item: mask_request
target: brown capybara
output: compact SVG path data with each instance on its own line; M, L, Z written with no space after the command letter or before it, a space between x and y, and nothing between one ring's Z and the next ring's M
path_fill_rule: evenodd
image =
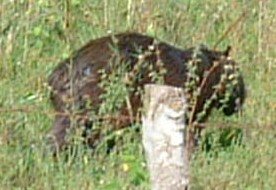
M101 83L103 82L108 83L108 78L102 76L111 74L117 69L121 67L125 68L121 82L129 89L128 93L128 97L119 109L119 116L112 119L110 125L116 129L129 126L138 113L142 103L140 92L144 84L157 82L156 78L161 77L164 84L170 85L178 87L183 87L189 95L190 111L190 121L200 123L204 122L210 114L212 108L221 108L226 115L230 115L239 110L245 99L245 88L242 76L236 64L229 56L229 48L225 51L217 51L201 46L195 48L181 49L160 41L148 36L137 33L121 33L123 34L112 35L92 40L78 50L69 58L60 63L50 76L48 82L51 89L51 100L56 111L60 113L56 116L51 133L52 141L56 151L61 148L66 144L66 134L69 128L82 125L88 128L92 128L93 117L88 117L93 110L96 114L99 110L106 90ZM94 146L99 135L87 137L90 145ZM72 117L79 115L77 122L72 122ZM196 90L198 95L193 94Z

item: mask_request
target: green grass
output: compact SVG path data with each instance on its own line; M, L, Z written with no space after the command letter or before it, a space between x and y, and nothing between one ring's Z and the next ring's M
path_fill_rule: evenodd
M274 190L276 186L276 77L276 1L218 0L199 1L195 0L153 0L142 6L141 1L135 0L102 0L86 1L74 0L69 3L65 1L19 0L21 1L0 1L0 88L0 189L136 189L150 189L148 179L140 137L130 129L123 132L124 137L116 153L108 155L98 154L91 156L91 150L87 149L80 145L76 145L75 155L54 160L47 150L46 137L54 117L52 108L48 99L49 91L45 83L48 75L59 62L90 39L96 38L112 32L137 31L149 34L180 47L187 47L203 43L213 47L223 34L236 20L244 11L247 15L228 33L218 47L224 49L228 44L233 47L231 55L239 64L243 72L248 92L248 96L242 117L234 116L228 119L215 112L208 125L212 136L210 152L202 150L197 151L191 164L192 189L229 190ZM238 144L230 144L227 148L222 147L218 139L221 133L218 128L225 125L241 128L241 139Z

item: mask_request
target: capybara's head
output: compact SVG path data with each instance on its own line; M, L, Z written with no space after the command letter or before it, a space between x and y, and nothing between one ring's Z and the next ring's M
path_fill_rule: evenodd
M222 85L220 86L219 87L219 93L218 108L222 109L225 115L229 116L236 112L240 111L245 100L246 95L246 91L243 77L242 76L237 65L233 60L228 57L228 58L222 60L223 64L223 71L221 81Z
M195 107L192 111L192 120L198 123L204 122L208 117L213 107L222 110L225 115L229 116L241 110L243 104L245 100L246 94L245 86L243 78L238 66L238 65L229 55L230 48L229 47L224 51L219 51L211 50L203 46L198 47L200 48L194 48L196 63L192 63L196 68L196 74L198 75L199 81L196 85L195 91L199 89L199 94L195 103ZM189 77L187 80L189 81Z

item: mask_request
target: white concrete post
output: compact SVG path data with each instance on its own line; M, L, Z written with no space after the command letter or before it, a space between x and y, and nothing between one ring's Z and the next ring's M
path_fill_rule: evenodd
M189 180L188 171L188 152L186 144L186 134L187 128L185 124L187 105L183 90L179 88L161 85L156 85L150 84L145 86L144 103L144 107L142 119L143 125L142 133L143 137L143 145L145 150L148 169L149 169L151 180L152 190L183 190L188 189Z

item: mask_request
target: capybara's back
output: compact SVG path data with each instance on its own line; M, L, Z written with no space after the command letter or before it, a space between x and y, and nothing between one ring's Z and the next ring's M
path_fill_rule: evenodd
M60 63L49 77L49 85L51 88L51 100L56 111L64 113L56 116L56 120L52 129L53 143L60 149L65 143L66 130L72 125L69 114L75 112L80 114L82 119L86 125L91 125L92 118L88 116L91 111L97 112L103 100L101 97L107 91L100 85L104 79L103 74L108 75L120 66L124 66L125 70L125 78L120 82L124 83L129 90L129 102L125 102L118 111L123 121L110 122L114 129L128 126L142 105L141 94L136 92L142 89L144 84L157 82L154 72L160 77L165 84L180 87L187 88L188 74L191 70L189 63L194 61L195 73L198 77L195 84L200 89L192 120L199 122L204 122L208 116L212 108L220 106L221 99L225 97L225 91L226 83L232 80L230 76L235 74L237 80L223 108L226 115L230 115L238 110L245 98L245 92L243 80L234 61L228 57L228 51L215 51L203 47L183 49L177 48L148 36L136 33L121 33L123 34L113 35L93 40L74 53L71 57ZM209 99L211 103L207 109L204 106ZM196 117L203 111L207 112L202 117ZM223 75L226 75L227 80L222 82ZM215 99L211 97L218 92ZM90 143L95 143L93 137ZM217 90L220 82L222 86Z

